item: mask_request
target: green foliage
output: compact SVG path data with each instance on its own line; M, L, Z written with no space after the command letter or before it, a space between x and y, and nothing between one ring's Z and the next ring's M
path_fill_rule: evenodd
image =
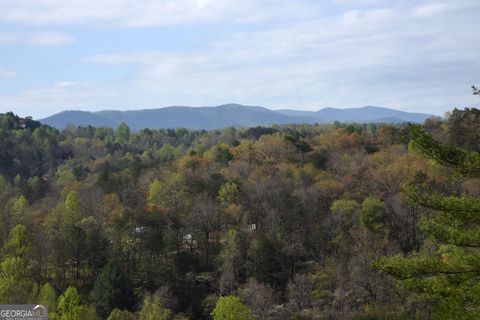
M416 292L419 300L436 302L434 313L434 319L475 319L480 317L480 286L477 281L480 274L480 255L477 250L480 243L479 233L480 229L480 202L478 198L451 196L442 196L426 192L418 188L412 187L407 190L406 196L412 205L422 206L433 210L433 214L425 218L422 224L423 229L427 237L436 245L425 252L411 254L406 257L402 256L397 256L379 259L376 263L377 267L398 279L405 288ZM470 152L437 142L432 136L423 132L420 127L413 127L412 132L412 140L416 147L430 158L445 166L453 168L457 174L467 177L476 178L480 177L480 155L475 152Z
M126 310L114 309L112 311L107 319L108 320L135 320L137 319L136 315Z
M139 312L139 320L168 320L171 316L171 311L163 306L160 297L157 295L147 295L144 299L142 308Z
M18 224L11 231L9 241L5 244L3 248L3 252L6 257L17 257L25 259L32 258L33 256L33 251L32 236L25 225Z
M360 207L358 203L354 200L348 200L343 199L339 200L335 200L332 205L331 208L332 213L336 215L342 215L348 218L351 218L356 212Z
M448 113L448 119L446 124L448 128L447 140L449 143L470 151L480 152L480 128L477 126L480 121L480 110L473 108L467 108L463 110L455 109Z
M99 315L106 317L113 308L118 308L123 307L129 303L125 298L129 295L126 290L127 280L114 262L109 262L103 268L101 272L97 277L94 284L94 287L90 295L90 297L97 309Z
M53 313L56 311L57 307L57 295L54 288L48 283L45 283L41 288L38 300L38 304L45 305L49 308L49 313Z
M161 204L161 197L162 187L161 183L158 179L154 179L154 181L150 184L148 194L148 198L147 200L150 205L155 206L160 206Z
M130 140L130 136L131 134L129 126L125 123L121 123L117 129L116 128L115 135L116 137L125 140L123 141L128 141Z
M12 210L16 221L24 221L26 217L24 216L26 215L28 206L27 199L22 195L16 199L12 207Z
M79 201L78 192L74 191L70 191L72 192L69 192L66 198L65 204L66 212L66 218L68 222L72 225L74 225L79 221L80 217L80 208Z
M220 297L217 302L215 308L212 313L213 319L216 320L245 320L249 319L249 311L247 307L242 303L238 297L229 295L231 296Z
M243 305L230 296L219 299L215 318L310 319L320 316L326 319L376 318L385 319L475 318L479 299L477 250L480 245L480 179L478 175L478 113L476 109L453 110L445 120L431 120L422 127L433 135L423 133L420 126L369 124L309 125L208 131L180 129L142 130L133 132L124 124L117 128L71 127L61 132L9 114L0 117L0 303L22 302L49 304L52 319L201 319L209 318L219 297L238 293ZM391 257L377 260L374 266L394 276L390 277L372 267L371 261L386 254ZM56 293L67 289L56 301ZM413 139L407 150L409 133Z
M4 258L0 264L0 303L5 304L24 304L28 303L32 295L32 291L35 287L32 277L31 267L28 260L17 257Z
M266 283L276 288L282 285L284 274L281 252L279 251L276 243L268 237L262 234L257 236L255 240L251 242L248 252L248 262L247 266L252 276L262 283Z
M25 225L17 225L12 229L9 240L3 247L3 254L4 258L0 264L0 302L6 304L25 304L30 300L35 287L34 274L36 262L33 258L33 249L31 236Z
M441 165L455 169L460 174L467 177L480 176L480 153L476 152L468 152L462 149L453 146L440 143L430 134L424 132L421 126L415 125L410 128L410 133L412 141L412 146Z
M227 183L222 185L218 193L218 198L221 204L223 205L227 205L236 201L239 192L237 184L233 182L229 183Z
M368 197L370 198L365 199L361 207L360 221L366 228L372 232L378 232L382 230L386 221L386 214L385 210L386 210L384 203L378 199L372 197Z
M81 298L76 288L74 287L69 287L58 299L58 308L57 306L59 320L83 320L81 301Z

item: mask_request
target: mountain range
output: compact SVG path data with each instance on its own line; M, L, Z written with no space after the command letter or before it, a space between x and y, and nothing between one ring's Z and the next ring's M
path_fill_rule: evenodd
M430 114L406 112L382 107L367 106L359 108L342 109L334 108L325 108L318 111L276 110L271 110L263 107L247 106L236 104L227 104L214 107L195 107L175 106L162 108L125 111L106 110L97 112L79 111L64 111L40 120L40 122L63 130L69 124L76 126L111 127L116 127L124 121L132 130L139 130L145 128L155 129L164 128L174 128L203 129L209 130L233 126L238 127L267 126L275 124L302 124L344 122L369 123L396 123L407 122L422 123L428 118L434 116Z

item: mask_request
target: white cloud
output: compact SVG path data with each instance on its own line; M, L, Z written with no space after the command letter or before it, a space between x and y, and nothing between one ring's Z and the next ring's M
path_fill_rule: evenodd
M263 20L269 18L290 15L306 16L311 13L310 6L307 0L298 0L296 5L287 0L144 0L140 1L124 0L73 0L67 1L45 0L0 0L0 21L30 25L65 25L94 23L127 26L164 26L212 21L241 21Z
M31 35L27 37L27 42L31 43L32 44L36 44L45 46L58 45L68 44L74 42L75 39L71 36L60 33L48 32L44 32L40 33L36 33Z
M0 80L3 79L8 79L13 78L19 75L16 72L4 69L5 68L0 67Z
M0 32L0 45L5 44L29 44L45 46L62 45L71 43L76 40L72 37L63 33L55 32Z
M426 17L433 16L435 15L444 13L448 8L447 4L441 3L429 3L431 4L426 4L417 6L414 10L414 14L421 17Z
M315 110L325 106L347 107L374 104L414 111L422 111L440 114L454 106L462 106L476 104L478 98L470 96L469 86L478 82L480 44L476 39L480 23L475 15L480 9L480 3L475 5L465 0L456 2L426 1L398 5L348 10L328 18L316 12L316 18L282 24L260 30L236 33L192 51L174 52L151 51L147 52L122 52L114 54L101 54L85 58L84 63L103 65L131 65L135 71L124 78L109 82L63 83L28 90L20 95L1 100L9 105L20 106L36 105L43 107L44 116L56 108L114 108L123 109L153 107L172 105L211 105L232 102L248 104ZM211 2L197 4L208 8ZM433 4L441 7L428 9Z

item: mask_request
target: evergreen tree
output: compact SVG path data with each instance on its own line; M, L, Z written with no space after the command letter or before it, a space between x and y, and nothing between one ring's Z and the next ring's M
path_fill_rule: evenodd
M427 216L422 223L422 227L429 240L421 251L404 256L395 256L378 260L376 264L382 270L394 276L405 287L417 293L419 298L425 301L432 301L435 306L434 319L480 319L480 313L480 240L480 199L463 195L454 195L446 196L433 194L412 186L406 193L406 198L414 205L421 206L432 210L433 214ZM411 128L412 146L439 164L453 169L455 179L480 178L480 153L468 151L440 143L429 134L425 133L418 125Z
M3 250L4 257L0 264L0 303L7 304L23 304L30 301L35 287L34 274L36 262L33 258L33 248L31 236L24 225L18 225L12 229L9 241L4 245Z
M81 298L76 288L74 287L70 287L58 298L58 315L60 320L83 320L82 313L81 314L82 308L80 302L81 302Z

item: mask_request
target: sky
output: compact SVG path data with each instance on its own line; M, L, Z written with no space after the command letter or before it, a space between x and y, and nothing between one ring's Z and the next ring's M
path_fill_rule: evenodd
M229 103L263 106L273 109L318 110L325 107L358 107L370 105L441 115L455 107L479 106L480 100L471 93L470 85L480 85L480 1L472 0L179 0L0 0L0 112L12 111L21 116L32 116L37 119L65 110L85 110L92 111L108 109L126 110L152 108L176 105L195 106L212 106Z

